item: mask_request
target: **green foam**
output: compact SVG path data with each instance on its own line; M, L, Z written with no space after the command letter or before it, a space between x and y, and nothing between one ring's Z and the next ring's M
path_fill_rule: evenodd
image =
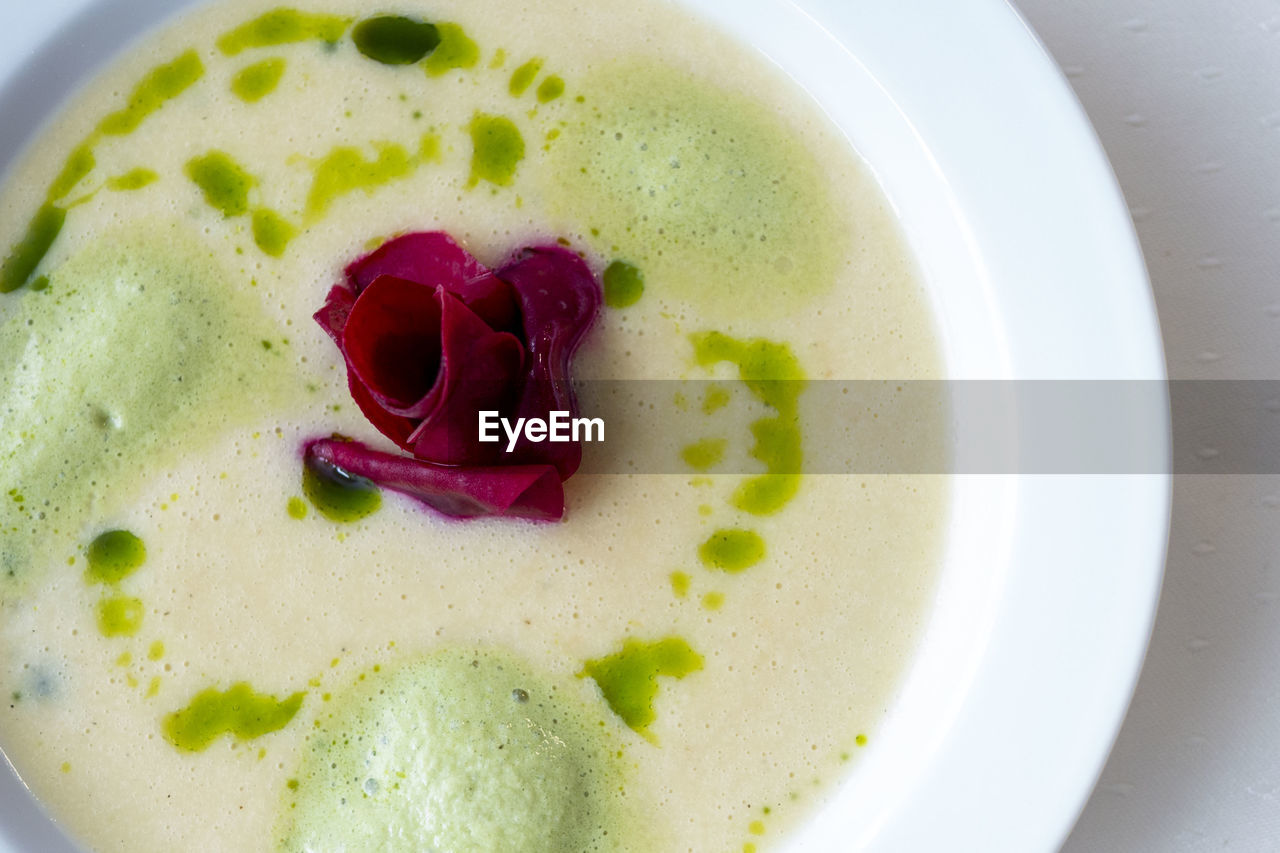
M626 814L622 798L623 774L600 709L575 698L573 681L559 682L504 651L452 648L370 674L333 700L311 736L298 770L288 786L276 843L279 850L327 849L401 851L447 850L451 853L634 850L646 849L642 834Z
M751 97L718 88L674 68L636 62L611 66L575 84L594 108L566 128L551 151L549 178L543 187L554 211L573 220L590 222L599 233L595 241L598 251L624 255L644 269L651 292L738 319L743 315L770 317L800 311L833 286L847 253L852 225L839 216L826 170L786 123Z
M24 576L33 554L53 554L55 536L74 548L91 513L127 504L129 483L139 483L140 474L176 460L179 452L194 453L236 425L298 397L297 369L263 351L259 341L279 335L245 280L222 268L187 226L165 220L148 220L100 236L49 273L49 287L17 296L0 328L0 492L16 491L25 501L0 501L0 598L4 598L5 580Z

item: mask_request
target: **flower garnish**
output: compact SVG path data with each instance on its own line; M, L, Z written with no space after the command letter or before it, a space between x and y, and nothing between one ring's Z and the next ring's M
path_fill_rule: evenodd
M581 258L560 246L525 248L495 272L480 263L443 232L421 232L396 238L346 267L346 283L334 286L315 318L335 342L345 358L351 395L371 424L410 456L379 451L359 443L329 438L308 443L308 457L421 500L444 514L459 517L494 515L557 519L563 515L563 482L577 470L582 454L580 442L533 443L522 437L509 454L503 445L479 442L478 413L487 409L514 418L546 417L555 409L578 414L569 372L574 353L600 308L601 286Z

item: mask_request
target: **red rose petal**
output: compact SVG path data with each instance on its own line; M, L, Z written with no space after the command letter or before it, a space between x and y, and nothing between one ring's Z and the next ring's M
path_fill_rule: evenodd
M312 316L338 346L343 351L342 332L356 298L350 289L341 285L334 285L330 290L326 298L325 304Z
M440 373L433 388L417 407L402 413L423 420L408 440L410 449L419 458L444 464L482 464L496 460L500 445L479 443L478 412L484 410L507 411L516 398L515 380L520 376L525 348L515 336L505 332L495 332L464 304L451 294L438 290L437 295L442 308Z
M516 417L547 417L552 410L569 411L575 418L578 413L576 398L569 376L571 361L583 337L599 311L601 300L600 286L583 260L572 252L557 246L525 249L509 264L497 272L498 277L510 283L520 301L527 353L524 384L516 412ZM577 442L553 443L533 443L522 438L508 458L514 461L548 463L555 465L565 480L576 471L581 461L581 445Z
M495 276L446 234L431 231L398 237L345 268L350 286L334 286L315 318L344 354L353 399L374 426L413 457L374 451L360 444L325 439L308 445L307 451L345 470L407 494L450 516L504 515L559 520L565 508L561 481L576 472L582 448L577 442L535 443L521 438L512 454L504 453L502 443L479 443L478 412L495 411L510 418L548 418L553 410L579 414L568 372L576 349L600 309L600 285L579 256L556 245L523 250Z
M360 293L380 276L389 275L431 286L438 285L455 294L494 329L500 331L516 331L519 326L518 307L509 287L444 232L417 232L394 238L346 267L345 272L356 294Z
M409 417L419 416L412 411L433 389L442 370L441 305L435 288L383 274L375 280L356 298L342 332L342 344L349 367L373 398L391 414Z
M505 466L463 468L439 466L409 457L374 450L360 443L331 439L320 439L307 444L305 453L354 475L366 478L381 486L407 495L446 515L457 518L492 516L516 517L539 520L560 520L564 511L564 495L561 481L554 467L547 465Z

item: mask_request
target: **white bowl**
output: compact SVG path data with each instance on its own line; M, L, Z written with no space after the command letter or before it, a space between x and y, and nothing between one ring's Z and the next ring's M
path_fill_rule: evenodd
M982 379L1165 379L1160 337L1142 259L1120 192L1092 129L1066 83L1024 23L1001 0L858 0L687 0L687 4L750 43L809 91L873 167L904 226L934 301L950 377ZM1136 681L1154 615L1163 564L1171 492L1167 475L963 476L954 478L953 514L939 593L925 638L882 732L830 803L794 836L788 850L1051 852L1062 843L1101 769ZM142 31L192 0L46 0L5 9L0 41L0 169L4 168L74 87ZM0 775L0 851L70 849L7 768ZM1169 455L1167 408L1143 424L1159 459Z

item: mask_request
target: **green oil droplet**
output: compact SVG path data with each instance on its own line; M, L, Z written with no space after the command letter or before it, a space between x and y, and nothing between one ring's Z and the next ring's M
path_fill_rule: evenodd
M727 389L717 385L710 385L707 389L705 393L702 405L702 412L707 415L713 414L728 405L731 400L731 396Z
M300 497L291 497L288 502L287 507L288 516L299 521L306 518L308 511L306 503Z
M187 707L168 714L163 721L164 735L169 742L182 751L193 752L202 751L225 733L243 741L280 730L292 720L302 705L306 692L297 692L283 700L254 691L248 683L240 682L223 691L209 688L197 694Z
M644 289L644 275L636 266L621 260L615 260L606 267L602 279L605 305L615 308L624 308L635 304L642 296Z
M563 79L556 75L550 75L541 82L536 91L536 97L539 103L547 103L557 99L563 94L565 87Z
M701 561L706 567L733 573L740 572L759 563L765 556L765 544L761 537L753 531L733 528L716 530L699 548L698 554Z
M222 35L217 41L217 46L224 55L235 55L247 49L316 40L335 44L346 31L351 19L335 15L305 13L292 9L282 8L270 11L235 28Z
M625 641L621 651L603 658L586 661L577 677L593 679L601 689L604 698L612 710L634 731L652 740L647 730L656 718L654 703L659 685L658 676L680 679L703 668L704 659L681 638L670 637L652 644L632 639Z
M254 209L251 219L252 232L255 243L264 253L272 257L281 257L297 231L295 227L276 212L265 208Z
M477 113L468 126L473 145L469 186L475 186L481 179L499 186L506 186L511 183L519 162L524 158L525 150L523 138L513 122L504 117Z
M464 69L474 67L479 59L479 48L460 26L450 23L442 23L438 25L440 40L439 46L427 57L424 65L426 73L430 76L440 76L453 69Z
M436 49L442 39L436 25L404 16L383 15L364 19L352 29L352 39L361 54L379 63L390 65L404 65L416 63Z
M65 209L46 203L38 211L29 224L23 237L11 250L0 269L0 293L12 292L26 284L54 242L64 223L66 215Z
M681 450L681 458L692 469L698 471L705 471L719 464L723 459L727 444L727 439L715 439L709 438L688 445Z
M256 182L252 176L223 151L211 151L206 154L188 161L184 170L186 175L200 188L207 203L227 217L239 216L249 211L248 193Z
M302 484L303 492L320 514L333 521L345 523L357 521L370 515L379 509L381 504L381 492L375 484L364 478L351 475L327 462L308 456L304 462Z
M155 661L161 660L165 654L165 646L162 641L156 640L150 646L148 652L148 659Z
M675 571L670 574L670 580L673 593L677 598L685 598L689 591L691 583L691 578L687 573L680 571Z
M144 615L144 605L140 599L126 596L113 596L99 602L97 616L99 630L105 637L134 636L141 627Z
M282 58L277 57L267 59L248 65L234 75L230 84L231 92L242 101L252 103L262 99L276 89L286 69L286 61Z
M85 575L86 581L94 583L117 584L137 570L146 560L146 550L143 541L130 531L117 529L105 532L96 537L89 546L87 553L88 564Z
M131 170L121 175L108 178L105 186L111 191L135 191L143 188L158 180L158 174L150 169L140 167Z
M130 134L148 117L185 91L203 76L205 69L196 51L189 50L170 62L156 67L142 78L131 93L126 106L106 116L98 125L97 132L108 136L118 136Z
M508 87L509 92L514 98L522 95L532 83L543 66L544 60L540 58L533 58L518 67L511 75Z
M701 599L701 605L705 610L712 611L717 611L722 608L725 600L724 592L712 591L704 594Z

